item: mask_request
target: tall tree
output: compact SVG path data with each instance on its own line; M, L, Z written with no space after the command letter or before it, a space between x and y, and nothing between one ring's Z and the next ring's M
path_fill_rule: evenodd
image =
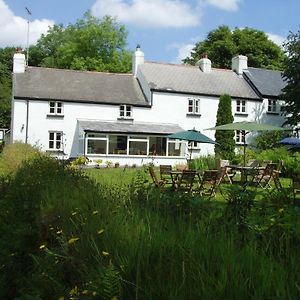
M250 28L241 29L237 28L232 31L228 26L221 26L216 29L209 32L206 39L197 43L191 54L191 57L183 60L185 63L194 64L206 54L212 61L214 67L221 68L231 68L231 60L233 56L240 54L248 57L248 65L252 67L259 67L271 69L282 69L283 66L284 54L280 47L270 40L269 40L267 35L262 31Z
M91 70L113 72L129 72L131 69L131 53L125 49L126 45L127 32L124 26L119 24L115 19L107 16L102 19L94 18L90 12L86 12L83 19L79 19L74 25L70 24L65 28L61 25L55 25L49 29L46 35L42 35L35 46L30 46L29 65L38 66L82 70Z
M287 121L286 123L293 125L298 125L300 121L300 30L296 33L290 33L287 40L284 44L285 50L288 56L286 60L285 59L284 77L287 82L286 86L283 90L283 99L286 101L285 110Z
M234 158L235 154L234 152L235 148L235 143L234 136L235 134L233 130L217 130L215 133L215 140L217 144L215 144L215 156L218 158L226 159L230 160ZM216 126L217 126L233 122L234 118L232 114L231 96L227 94L223 94L220 98L218 107L217 116Z
M12 79L11 75L12 73L12 59L15 52L15 48L11 47L7 47L5 48L0 48L0 128L10 128L11 104Z

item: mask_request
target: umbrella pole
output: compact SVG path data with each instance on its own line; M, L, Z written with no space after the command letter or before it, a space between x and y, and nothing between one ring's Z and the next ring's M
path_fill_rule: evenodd
M246 166L246 131L243 131L243 135L244 139L243 143L244 141L243 148L244 148L243 150L244 154L243 152L244 156L244 166Z

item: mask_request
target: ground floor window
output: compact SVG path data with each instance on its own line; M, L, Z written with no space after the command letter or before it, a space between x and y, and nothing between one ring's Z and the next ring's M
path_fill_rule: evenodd
M240 130L237 130L236 133L236 144L244 144L245 140L245 135L244 131Z
M88 154L119 155L128 155L155 156L185 156L186 142L177 140L168 140L166 137L160 136L127 135L112 134L90 133L86 133L85 149L85 153Z
M51 131L49 133L49 150L63 150L63 141L62 143L63 132Z

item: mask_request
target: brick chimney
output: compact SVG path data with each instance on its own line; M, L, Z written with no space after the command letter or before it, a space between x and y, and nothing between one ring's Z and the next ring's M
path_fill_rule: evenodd
M21 48L17 48L13 58L13 73L23 73L25 72L26 62L25 56L22 52L22 50Z
M139 65L144 63L144 53L141 51L140 46L141 45L137 45L136 50L133 56L132 65L132 72L135 78L137 75L137 70Z
M247 56L239 55L238 55L232 58L232 70L236 72L239 76L242 76L244 70L248 69L247 62Z
M211 60L209 59L208 58L206 54L205 55L205 56L199 60L196 64L202 71L202 72L206 73L210 73L211 71Z

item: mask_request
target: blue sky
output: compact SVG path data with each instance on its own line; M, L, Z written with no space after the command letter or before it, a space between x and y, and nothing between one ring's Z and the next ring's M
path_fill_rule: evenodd
M183 58L187 56L195 43L205 38L208 32L222 25L228 25L231 29L249 27L264 31L276 43L281 44L290 32L297 32L300 28L300 21L299 17L300 7L300 0L83 0L79 1L69 0L0 0L0 47L26 45L27 16L25 7L29 8L32 13L30 17L30 42L34 43L42 33L46 32L48 27L56 23L61 23L65 25L76 22L87 10L91 10L93 15L100 18L107 14L117 17L118 21L126 26L128 33L128 49L133 50L137 44L140 44L145 54L145 59L149 61L172 62L179 62Z

